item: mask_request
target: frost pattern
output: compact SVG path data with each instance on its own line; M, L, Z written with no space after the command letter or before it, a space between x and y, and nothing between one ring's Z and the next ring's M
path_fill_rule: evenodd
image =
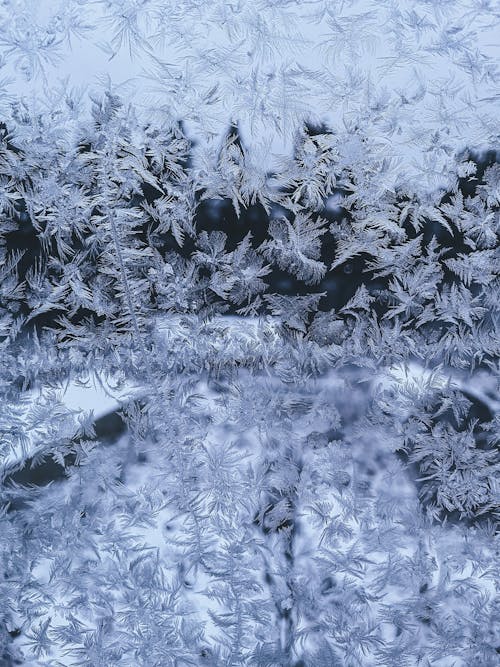
M500 18L493 2L464 2L219 2L139 0L53 3L6 0L1 4L0 47L4 72L0 142L0 665L109 666L390 667L498 665L500 625L498 589L499 451L499 237L498 80L491 35ZM90 69L99 67L92 44L105 54L108 79L95 86L90 97L74 88L76 73L57 88L53 77L85 47ZM91 409L81 410L67 399L70 386L96 395ZM294 146L269 158L280 135ZM130 86L116 86L125 63Z
M10 101L21 96L49 108L72 92L74 113L87 104L82 87L100 91L105 80L120 86L120 93L137 102L147 123L155 109L160 116L184 121L202 146L225 132L228 121L238 125L258 157L274 169L273 153L288 154L297 129L304 120L349 129L361 128L377 142L381 160L387 161L382 183L392 189L411 181L413 190L448 186L455 153L467 146L483 150L497 145L499 132L499 47L497 37L500 21L497 3L487 0L402 0L397 3L376 0L312 0L298 2L286 0L185 0L181 3L170 0L3 0L0 7L0 48L4 110L9 113ZM354 161L358 148L354 141L347 162Z

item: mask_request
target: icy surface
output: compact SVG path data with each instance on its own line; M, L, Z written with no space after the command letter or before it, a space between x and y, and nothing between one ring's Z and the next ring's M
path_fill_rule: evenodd
M497 3L473 0L378 2L368 0L288 2L246 0L178 3L162 0L100 0L96 2L37 0L4 0L0 9L0 54L3 58L3 105L20 96L44 109L54 108L72 91L99 91L111 83L122 96L138 103L147 122L153 112L183 121L202 152L212 136L217 144L230 123L238 124L261 169L275 169L281 155L290 155L296 130L302 120L325 123L340 133L360 126L378 146L380 158L392 162L387 178L387 187L410 183L414 187L433 190L449 183L449 169L456 153L466 148L477 150L492 148L499 136L499 13ZM85 95L73 103L72 114L79 113L87 103ZM359 151L354 143L349 160Z

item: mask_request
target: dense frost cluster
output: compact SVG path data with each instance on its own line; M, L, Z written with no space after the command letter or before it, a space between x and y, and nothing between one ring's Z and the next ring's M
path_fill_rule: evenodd
M499 265L500 182L497 48L498 6L487 0L328 1L68 0L64 3L5 0L0 3L0 109L0 581L0 667L185 667L495 667L500 655L499 543Z

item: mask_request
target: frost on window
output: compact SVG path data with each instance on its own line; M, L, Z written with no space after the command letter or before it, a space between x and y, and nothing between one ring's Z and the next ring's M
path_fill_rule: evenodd
M317 667L494 667L500 652L498 589L499 453L499 218L500 190L497 7L490 1L350 2L106 0L61 2L6 0L0 4L0 597L0 666L180 666Z

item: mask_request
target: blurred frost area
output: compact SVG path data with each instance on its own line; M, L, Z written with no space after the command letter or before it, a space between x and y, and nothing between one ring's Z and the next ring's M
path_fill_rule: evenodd
M454 155L467 148L480 151L497 145L499 134L499 44L500 12L498 3L490 0L402 0L398 2L361 0L334 2L330 0L212 0L94 0L3 0L0 4L0 78L3 113L10 115L10 102L24 98L38 109L55 110L72 92L71 113L79 115L88 102L87 93L111 86L121 95L137 104L146 121L155 113L183 121L190 136L198 142L198 152L219 139L230 123L236 124L262 167L272 170L281 154L290 154L296 129L304 119L345 132L360 126L387 162L384 185L390 189L406 184L421 190L448 186Z
M495 645L494 622L471 622L495 597L494 546L486 529L423 523L415 484L394 451L394 441L383 427L363 427L371 393L377 382L420 383L438 387L454 380L439 373L431 375L416 364L392 368L369 384L358 372L329 373L296 386L243 369L231 377L202 375L180 378L173 394L154 401L151 410L157 424L169 423L146 434L129 431L112 446L91 449L86 465L68 467L65 482L43 487L36 496L38 512L21 507L17 512L26 526L27 546L37 550L18 608L7 620L14 647L25 656L21 664L39 667L92 664L161 665L166 648L201 665L214 653L211 665L219 665L215 647L225 637L217 618L229 616L220 596L215 594L226 549L234 547L231 576L238 584L238 601L259 611L241 626L246 642L264 636L293 642L287 662L265 663L255 653L239 664L326 665L417 665L407 656L432 654L435 667L494 666L480 651ZM232 345L255 339L263 325L270 336L274 323L222 318L210 324L214 343L222 353L225 332L230 328ZM70 381L61 397L70 407L100 410L103 395ZM316 659L325 636L338 644L342 663ZM181 323L173 321L160 328L167 345L180 335ZM186 613L205 631L194 638L179 621ZM233 517L232 542L223 537L221 526L229 506ZM37 653L39 628L50 628L46 651ZM193 531L200 535L202 552L186 546ZM159 575L169 604L151 590ZM355 644L367 622L372 642ZM400 633L406 641L401 646L402 661L392 660ZM290 661L294 653L313 656L309 661ZM142 457L132 461L128 455L131 444ZM297 614L296 627L287 622L289 609ZM334 622L338 616L348 620L346 627ZM133 659L146 645L146 656ZM449 620L458 629L451 635ZM141 627L153 628L145 637ZM27 613L37 618L26 623ZM299 638L290 640L292 629ZM76 596L78 586L86 592Z
M462 393L494 414L500 412L494 376L482 369L473 373L440 365L429 370L421 360L414 359L375 369L363 369L345 364L336 371L329 362L317 376L289 382L290 367L295 368L293 359L283 342L280 318L262 317L215 316L211 321L196 325L193 318L172 315L157 320L155 338L163 352L166 373L189 384L194 376L202 378L201 399L206 400L213 391L218 392L227 380L228 368L252 369L254 380L259 383L272 376L271 369L278 380L293 393L295 383L309 391L315 386L325 386L336 393L336 401L344 401L344 418L351 412L348 422L358 415L374 397L388 404L394 426L403 424L420 398L433 391L441 392L449 390ZM71 431L68 435L75 438L87 429L95 429L96 425L122 410L132 403L150 398L145 387L122 374L112 375L93 370L79 375L60 375L23 393L15 408L17 428L10 447L6 439L2 444L2 458L0 472L18 470L34 459L38 463L52 458L54 445L39 433L40 424L50 415ZM98 432L99 437L114 443L123 432L123 424L120 418L112 422L105 435ZM48 476L42 483L61 478L50 462L41 473ZM191 343L195 334L197 339L206 340L207 345L199 344L196 350ZM366 448L374 447L371 441ZM238 381L245 382L245 376Z

